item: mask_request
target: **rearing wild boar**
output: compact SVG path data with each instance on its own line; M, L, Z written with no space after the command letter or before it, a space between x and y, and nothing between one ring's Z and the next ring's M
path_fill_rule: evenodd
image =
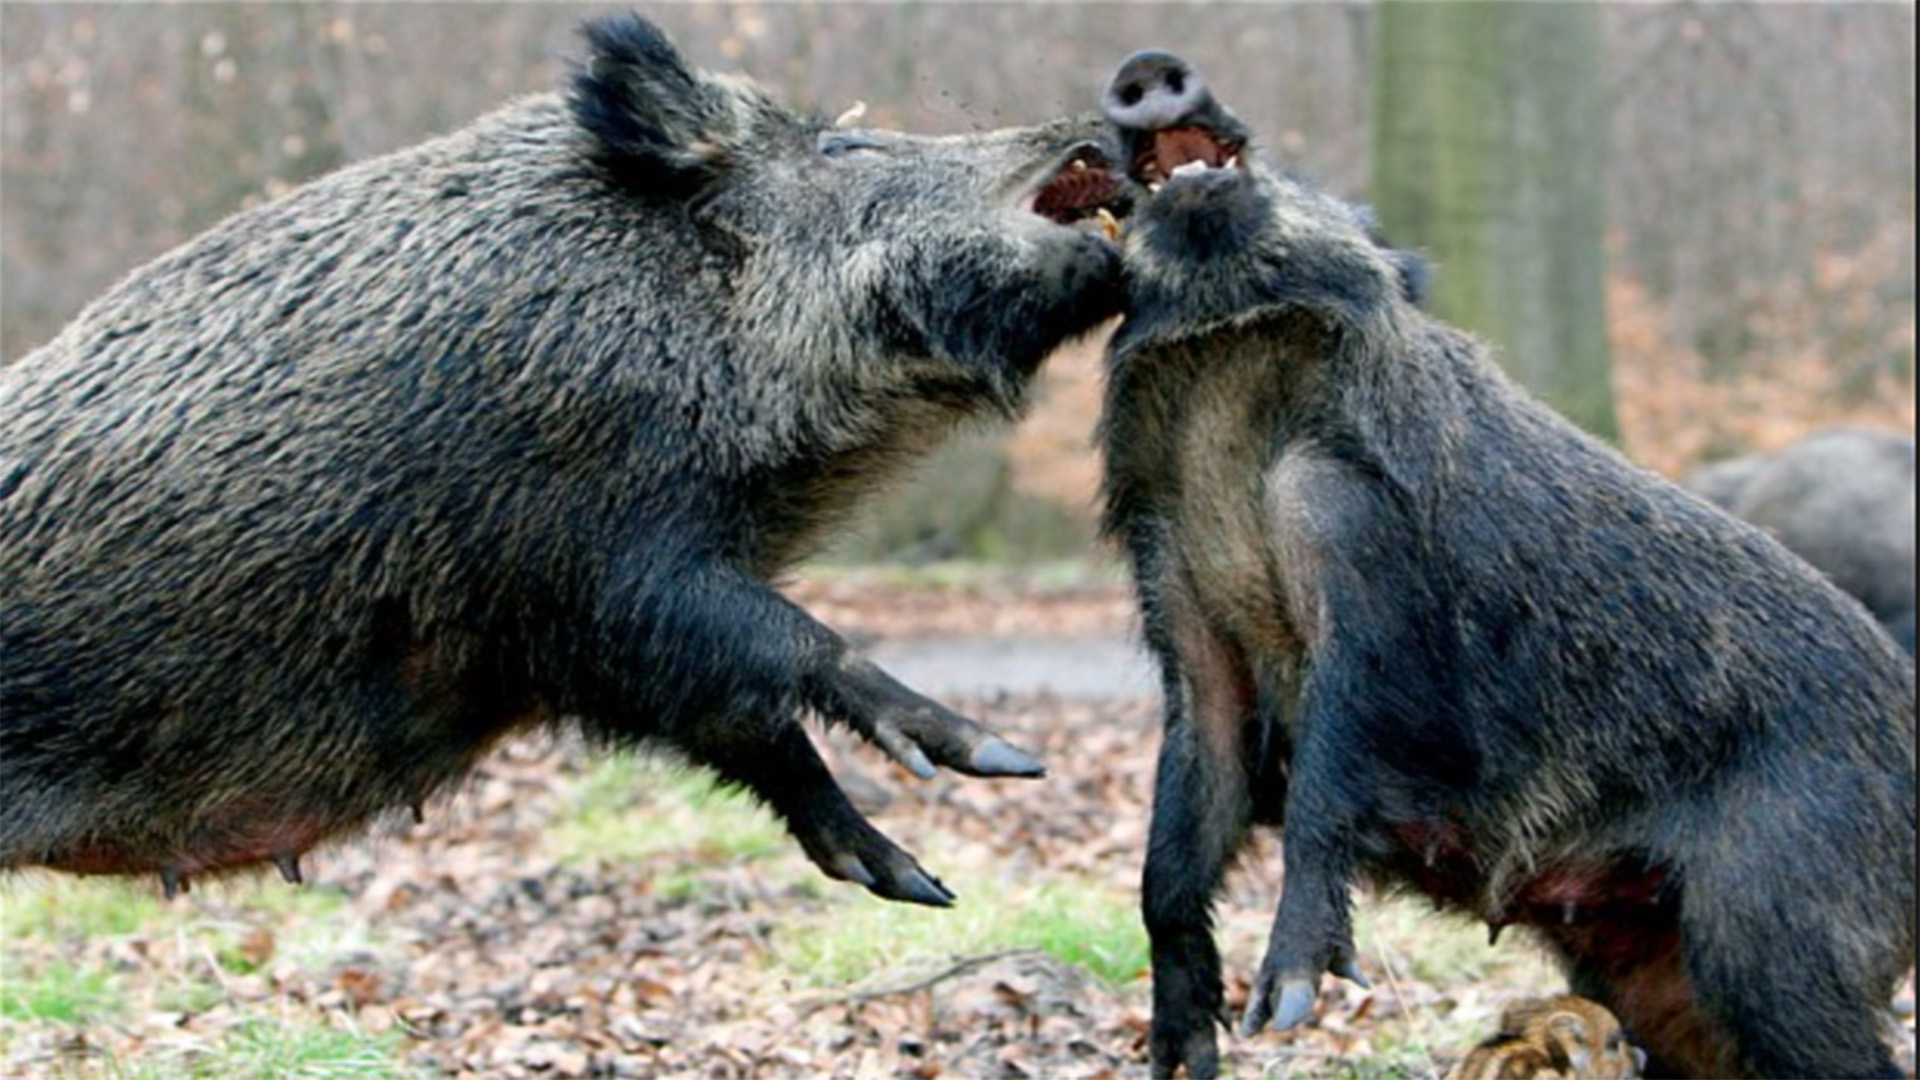
M295 878L301 851L455 784L487 747L511 731L574 718L601 740L669 748L764 799L823 871L894 899L944 905L950 894L851 808L803 732L804 712L845 723L923 776L938 764L976 775L1037 775L1040 766L1005 742L896 683L769 586L845 509L961 420L1013 411L1047 353L1119 311L1118 253L1098 232L1068 227L1117 190L1103 172L1098 119L949 139L839 128L786 110L748 83L692 70L645 20L626 16L587 26L588 54L565 92L522 99L446 137L344 170L230 220L129 276L45 346L0 373L0 868L160 874L170 894L196 875L272 860Z
M1406 299L1405 261L1372 238L1367 215L1261 166L1244 130L1179 59L1155 52L1130 59L1107 92L1133 175L1149 187L1125 236L1131 313L1112 345L1103 439L1108 456L1106 526L1129 553L1165 686L1167 716L1143 888L1155 983L1150 1049L1155 1075L1214 1076L1222 977L1209 912L1224 872L1254 824L1284 825L1284 892L1243 1028L1291 1027L1310 1017L1323 973L1358 976L1348 911L1355 882L1414 892L1493 927L1526 926L1563 959L1575 991L1613 1010L1650 1055L1650 1076L1897 1076L1877 1016L1914 957L1914 667L1858 605L1765 535L1625 461L1512 386L1476 342L1425 315Z

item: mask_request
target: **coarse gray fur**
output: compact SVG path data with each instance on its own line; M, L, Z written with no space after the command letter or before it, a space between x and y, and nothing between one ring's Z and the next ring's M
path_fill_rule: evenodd
M1034 194L1102 129L1093 119L944 139L845 129L787 110L749 82L690 69L653 26L633 15L588 24L588 53L564 91L520 99L445 137L347 168L224 222L126 277L46 345L0 372L0 869L39 865L87 873L159 873L171 893L193 875L271 861L296 871L300 851L450 788L498 738L572 717L605 740L669 749L764 798L824 871L892 898L944 904L951 895L848 805L798 723L806 712L847 724L922 775L938 763L980 775L1037 774L1040 767L991 733L898 685L770 585L857 501L963 421L1013 415L1044 356L1118 312L1118 256L1106 242L1034 214Z

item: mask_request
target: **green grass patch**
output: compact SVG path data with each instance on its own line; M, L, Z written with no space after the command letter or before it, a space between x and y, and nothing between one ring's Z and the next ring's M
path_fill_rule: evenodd
M204 1075L222 1080L381 1080L424 1074L406 1065L399 1036L308 1026L290 1027L263 1021L247 1024L223 1041L219 1052L209 1063L218 1067Z
M79 1025L114 1016L124 1008L125 1003L106 972L81 969L67 963L53 963L31 973L8 972L7 977L0 981L0 1016L14 1020Z
M1507 949L1489 948L1486 927L1454 917L1435 913L1429 905L1414 900L1373 898L1356 907L1355 942L1362 956L1388 962L1403 975L1444 987L1481 981L1505 962Z
M153 1002L160 1010L188 1014L199 1014L218 1007L229 998L222 984L206 976L176 973L170 980L153 988Z
M574 863L602 860L639 860L665 854L702 861L727 861L765 857L786 851L786 830L771 813L743 793L725 788L704 772L629 754L613 754L597 761L573 790L574 808L548 829L546 835L561 860Z
M0 898L0 938L36 938L73 939L124 936L150 927L170 915L166 905L152 893L153 883L119 879L97 878L90 879L45 875L7 884Z
M1083 968L1110 985L1123 985L1147 971L1150 965L1149 945L1135 906L1081 889L1046 887L1018 912L1012 932L1017 943L1029 943L1064 961Z
M1326 1074L1330 1080L1428 1080L1437 1074L1430 1056L1405 1048L1397 1048L1393 1050L1377 1052L1373 1056L1344 1059L1333 1066L1332 1071Z
M253 1019L220 1036L214 1048L191 1052L167 1052L129 1061L112 1062L107 1068L87 1074L104 1080L417 1080L423 1080L431 1074L406 1062L403 1040L396 1032L377 1034L305 1024Z
M235 903L248 912L272 917L279 922L333 922L345 916L351 909L350 897L345 892L322 883L289 886L277 877L263 876L256 881L233 886L241 891L234 896Z
M856 984L890 971L944 963L955 957L1024 948L1038 948L1111 984L1127 983L1146 970L1149 956L1145 934L1130 902L1085 888L1052 884L1033 889L997 889L983 882L972 888L958 881L961 903L951 910L930 910L863 898L851 900L778 935L774 947L777 962L811 984L822 987Z

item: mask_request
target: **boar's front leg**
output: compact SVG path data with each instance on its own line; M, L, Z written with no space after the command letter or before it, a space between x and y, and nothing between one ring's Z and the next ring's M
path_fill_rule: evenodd
M800 725L789 718L756 724L751 731L718 729L714 734L700 733L680 744L686 754L718 772L724 780L749 788L779 814L810 859L829 877L858 884L881 897L939 907L951 906L953 894L909 855L871 825L848 801Z
M1285 1032L1312 1016L1321 974L1327 971L1368 988L1357 966L1351 926L1351 890L1357 858L1356 841L1366 824L1369 810L1362 804L1369 764L1357 758L1368 743L1346 720L1345 703L1361 699L1351 688L1330 685L1342 668L1336 656L1315 657L1300 707L1303 722L1292 760L1285 809L1283 894L1266 953L1242 1023L1242 1034L1252 1035L1266 1028Z
M1045 775L1042 765L980 725L911 690L869 661L843 649L839 661L815 677L810 703L826 718L844 723L922 779L933 777L935 763L969 775L1035 777Z
M1246 840L1253 810L1242 733L1256 711L1252 680L1240 656L1196 619L1187 617L1177 596L1166 598L1170 617L1163 634L1150 624L1149 635L1164 664L1165 732L1157 768L1155 798L1143 884L1143 917L1150 936L1153 983L1153 1009L1149 1045L1152 1076L1173 1077L1183 1065L1194 1080L1209 1080L1219 1072L1215 1024L1225 1017L1220 958L1213 935L1212 904L1231 862Z
M887 898L944 905L952 895L854 810L797 722L807 708L853 728L920 775L930 774L932 761L977 775L1039 775L1039 764L979 725L941 708L856 658L843 640L764 583L732 567L711 561L679 561L635 553L612 576L593 614L598 645L568 701L614 739L664 742L759 796L784 819L809 856L831 877L854 881Z

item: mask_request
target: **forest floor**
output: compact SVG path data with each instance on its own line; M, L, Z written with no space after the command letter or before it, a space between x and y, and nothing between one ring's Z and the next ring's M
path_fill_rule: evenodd
M801 603L1048 763L1045 781L917 780L836 732L821 736L836 773L873 820L960 895L950 911L888 904L818 874L769 815L693 772L642 758L594 752L568 736L520 740L492 756L458 796L427 808L426 822L386 821L366 839L311 855L300 888L265 877L203 884L169 904L153 882L100 882L38 875L0 884L0 1078L355 1080L362 1078L1085 1078L1143 1076L1149 1005L1146 943L1134 908L1158 733L1150 681L1131 648L1128 594L1103 574L1062 576L904 582L881 575L846 575L794 587ZM1223 1041L1235 1077L1435 1077L1492 1027L1506 1001L1555 989L1552 967L1515 934L1490 949L1484 928L1445 919L1414 903L1362 898L1357 934L1371 993L1330 980L1320 1016L1299 1033ZM1219 910L1230 1002L1238 1008L1260 959L1280 884L1277 844L1263 838L1233 877ZM1909 1077L1914 1069L1913 986L1908 980L1892 1032Z

